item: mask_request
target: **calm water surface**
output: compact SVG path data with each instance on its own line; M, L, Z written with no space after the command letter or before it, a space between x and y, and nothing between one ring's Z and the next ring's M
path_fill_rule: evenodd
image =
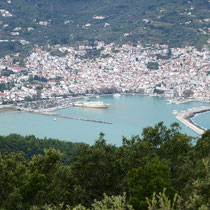
M205 112L207 113L204 113L197 115L194 117L192 119L194 123L206 129L210 129L210 112Z
M119 97L105 96L93 99L96 101L100 100L111 105L109 109L95 109L74 107L56 111L56 112L66 116L71 116L105 121L113 123L111 125L98 123L74 120L58 118L54 121L54 117L25 113L10 113L0 114L0 135L6 135L12 133L17 133L23 135L35 135L41 138L48 137L75 142L85 142L91 144L93 144L98 137L100 132L104 133L108 143L120 145L122 141L122 136L129 138L133 135L140 135L144 127L148 126L152 126L161 121L164 121L165 125L169 126L172 122L178 122L173 114L173 110L181 111L189 108L201 106L206 104L194 102L177 105L173 104L167 104L166 99L157 97L153 97L133 95L124 95ZM198 115L192 120L196 123L205 128L210 128L210 112ZM195 133L181 124L182 132L194 136L199 136Z

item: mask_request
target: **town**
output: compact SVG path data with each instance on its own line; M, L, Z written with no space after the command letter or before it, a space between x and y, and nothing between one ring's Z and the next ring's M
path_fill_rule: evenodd
M29 103L32 108L46 108L58 106L69 106L73 97L92 95L113 94L120 93L141 94L164 97L178 101L187 99L206 102L210 102L210 73L209 68L210 54L209 49L205 48L199 52L195 47L189 46L182 48L171 48L167 45L156 44L152 46L142 46L140 42L135 46L125 44L121 46L117 46L113 43L107 44L103 42L95 41L93 46L82 44L75 46L55 46L56 51L60 52L63 56L52 55L50 51L45 50L41 47L34 48L30 55L24 59L24 67L19 63L15 63L15 55L7 55L0 60L0 104L25 104L26 108ZM99 56L88 56L90 52L97 52ZM61 102L54 102L57 100Z

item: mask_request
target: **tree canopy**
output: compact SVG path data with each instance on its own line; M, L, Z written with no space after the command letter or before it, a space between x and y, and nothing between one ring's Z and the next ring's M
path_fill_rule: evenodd
M33 136L28 136L24 137L14 134L7 136L0 136L0 208L5 209L112 209L118 208L133 209L163 209L170 205L170 209L207 209L210 207L209 200L209 176L210 144L209 129L193 144L193 138L181 133L178 123L173 124L168 128L161 122L153 127L149 127L145 128L140 136L134 136L130 139L123 138L122 145L118 147L111 144L107 144L103 134L101 133L99 139L92 145L82 144L84 143L76 144L49 139L38 139Z

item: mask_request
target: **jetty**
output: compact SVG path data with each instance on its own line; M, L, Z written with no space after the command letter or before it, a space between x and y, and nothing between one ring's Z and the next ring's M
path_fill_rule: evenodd
M66 116L61 115L61 114L49 112L43 111L44 112L40 111L28 111L31 113L42 115L52 116L58 118L71 119L75 120L86 121L98 123L108 124L112 124L113 123L109 122L98 120L89 119L76 117Z
M205 112L210 111L210 106L203 106L201 107L189 109L188 110L177 114L176 117L178 120L194 131L198 134L201 135L205 132L205 129L193 123L191 119L193 117L197 114L199 114Z

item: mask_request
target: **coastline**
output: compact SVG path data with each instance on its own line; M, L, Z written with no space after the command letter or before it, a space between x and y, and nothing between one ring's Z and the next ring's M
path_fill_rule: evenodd
M200 113L196 113L191 119L192 123L196 125L198 124L196 122L195 124L194 118L195 118L201 114L205 113L207 113L205 114L210 113L210 110L205 112ZM210 128L199 126L200 127L205 130L208 130Z
M183 112L176 114L176 118L187 127L188 127L195 132L200 135L204 133L206 129L200 126L193 122L192 118L196 116L198 114L205 112L210 111L210 106L205 106L203 107L193 108ZM37 114L51 115L57 115L57 113L55 113L55 111L68 108L73 107L73 105L66 105L68 106L63 105L44 109L38 109L34 110L34 109L21 108L17 106L7 105L0 105L0 114L11 113L20 113L25 112ZM210 101L206 101L195 99L168 99L164 97L166 101L170 101L171 104L180 104L192 102L210 103ZM113 98L116 93L115 94L107 94L87 95L83 96L69 97L72 101L73 102L82 99L98 98L106 96L113 96ZM117 93L117 94L121 95L118 97L125 95L138 95L151 97L162 97L158 95L154 95L135 93ZM82 119L71 117L71 119L83 120L88 121L93 121L86 119ZM112 124L108 122L107 124Z
M210 103L210 100L206 101L197 99L180 99L182 100L178 99L169 99L166 101L170 101L171 104L180 104L192 102L197 102L206 103Z
M184 99L174 98L170 99L159 95L150 94L132 93L111 93L107 94L87 95L75 96L68 97L73 101L71 102L74 102L81 99L81 100L86 99L95 98L99 97L98 98L106 96L113 96L113 98L115 94L120 94L120 96L118 97L125 95L131 95L135 96L136 95L152 97L161 97L165 98L168 103L169 101L169 104L182 104L186 103L193 102L210 103L210 100L206 101L198 99ZM0 115L1 113L20 112L55 112L55 111L68 108L73 107L73 105L66 105L68 106L63 105L49 108L33 110L34 109L20 108L19 106L9 105L0 105Z
M165 98L168 104L169 101L169 104L182 104L192 102L209 103L210 105L210 100L207 100L207 101L194 98L195 99L186 99L174 98L170 98L164 97L160 95L149 94L133 93L122 93L118 92L120 93L99 94L93 95L89 94L91 95L72 96L68 98L72 100L72 102L82 99L98 98L106 96L115 96L113 95L117 94L121 95L119 97L123 95L131 95L135 96L136 95L152 97L156 97ZM0 115L1 113L14 112L30 112L35 110L19 107L20 106L8 105L0 105ZM42 109L38 109L34 112L38 111L43 112L51 112L63 109L72 107L74 105L70 105L64 106L66 105L63 105L59 106ZM17 110L10 110L10 108L13 108Z
M21 110L15 106L10 106L6 105L8 106L2 105L4 106L0 106L0 114L11 113L15 113L22 112L22 110Z
M9 133L15 132L23 134L33 133L38 135L42 134L43 136L53 137L70 140L70 138L85 138L81 132L81 128L87 130L90 140L97 138L95 132L98 134L101 130L108 134L110 139L113 138L112 141L115 142L115 137L120 139L122 134L126 136L134 134L139 134L139 129L162 120L169 124L176 121L179 122L184 132L195 137L199 137L199 135L194 132L183 124L176 120L176 115L172 114L172 110L177 108L178 111L185 110L197 106L203 106L203 104L187 103L183 105L167 105L165 98L142 96L123 95L120 97L114 97L110 96L104 97L90 98L91 101L100 100L111 104L110 110L106 111L95 110L91 111L79 108L70 107L61 112L57 111L51 112L51 114L60 114L66 116L84 118L91 120L92 119L102 120L113 123L111 126L103 124L84 122L79 123L79 120L63 120L58 117L60 116L37 116L37 113L28 113L29 109L19 113L14 113L2 114L0 121L2 125L1 132L8 134ZM200 126L200 122L209 122L209 120L204 112L203 117L196 123ZM161 110L164 106L163 114L156 112L156 108L153 104L158 105L157 107ZM124 107L120 105L128 104L128 113ZM140 119L134 120L138 113ZM120 118L129 120L123 120L122 124ZM204 128L209 128L208 123ZM133 122L132 126L130 126L129 122ZM116 130L113 135L112 129ZM149 116L152 111L155 113ZM138 105L142 102L142 106ZM88 100L87 97L83 100ZM206 103L205 106L209 106ZM56 106L57 109L60 106Z
M72 97L72 100L84 99L100 97L109 96L114 96L116 94L120 94L121 96L124 95L131 95L135 96L136 95L152 97L157 97L164 98L167 100L165 101L170 101L171 104L181 104L193 102L208 103L210 104L210 100L203 100L195 98L188 99L188 98L181 99L179 98L169 98L159 95L149 94L133 93L123 93L119 92L119 93L100 94L94 95L90 95L80 96Z
M200 107L191 109L188 110L177 114L176 117L180 122L184 124L198 134L201 135L205 132L206 129L203 128L198 125L197 125L193 122L191 118L192 118L196 115L201 113L210 111L210 106L204 106Z

